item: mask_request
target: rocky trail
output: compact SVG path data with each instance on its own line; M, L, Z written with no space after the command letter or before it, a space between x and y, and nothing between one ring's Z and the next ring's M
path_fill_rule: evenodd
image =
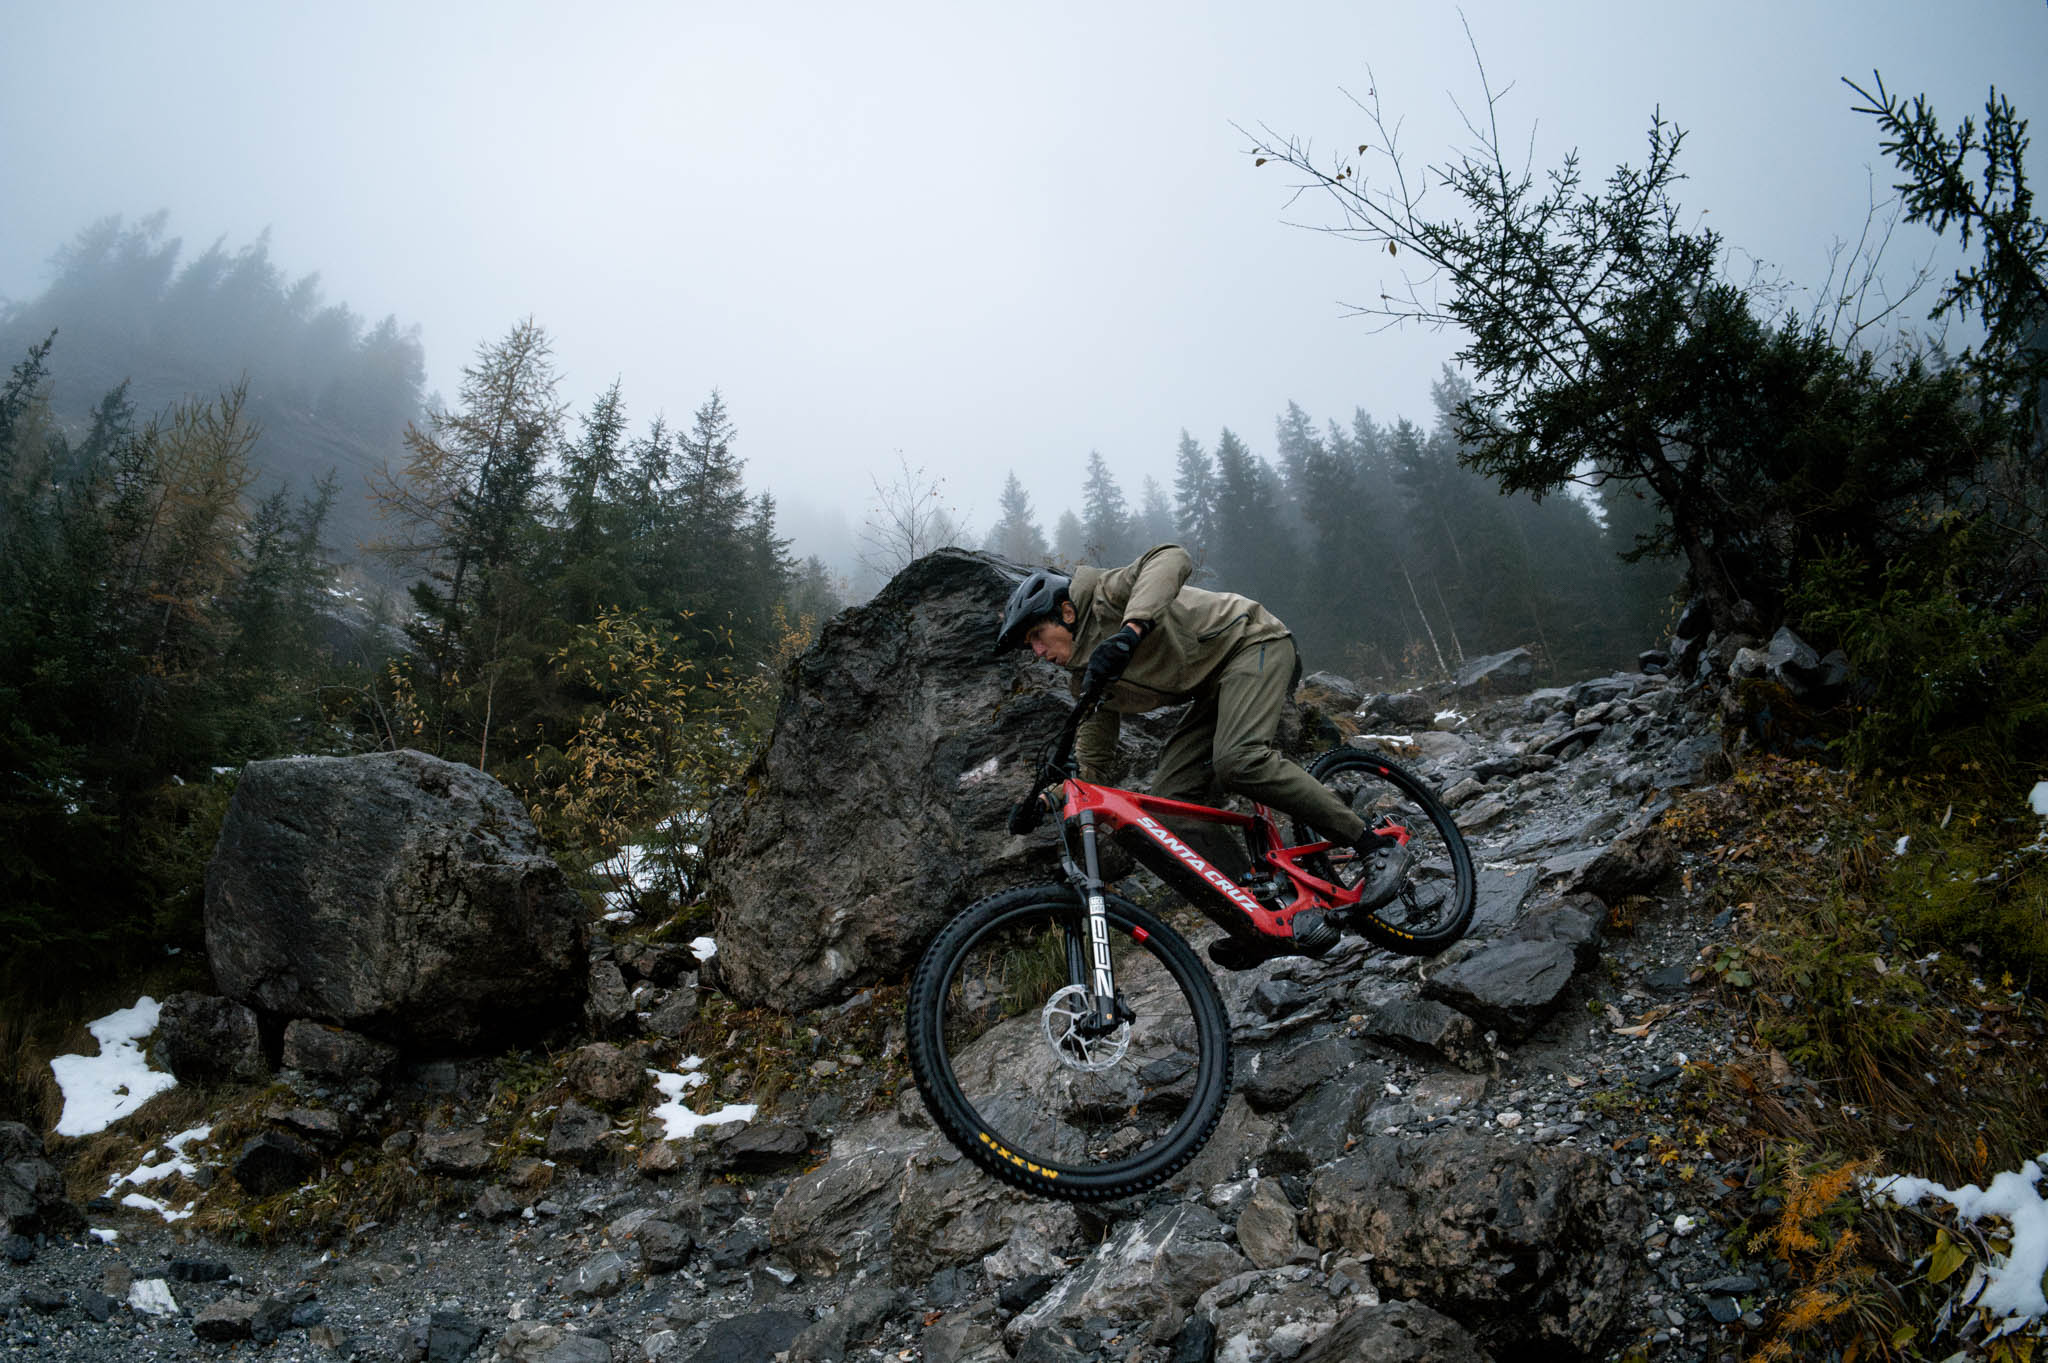
M1733 1058L1744 1044L1699 955L1729 918L1691 883L1660 818L1682 792L1723 774L1711 688L1636 672L1528 691L1525 655L1502 655L1425 694L1361 695L1329 675L1304 687L1310 733L1385 745L1449 794L1482 872L1471 936L1433 961L1390 957L1353 938L1320 962L1291 957L1219 979L1234 1023L1235 1085L1221 1128L1192 1165L1154 1194L1095 1207L1037 1201L994 1185L934 1133L906 1073L894 976L926 924L835 953L833 932L772 933L743 955L749 903L793 913L772 883L739 894L737 848L803 841L794 812L773 809L778 745L800 754L803 723L839 723L810 703L848 676L831 651L905 646L856 618L803 663L745 807L725 811L715 961L629 926L594 941L584 1035L544 1055L432 1061L355 1054L302 1032L268 1087L215 1087L240 1105L198 1117L211 1131L168 1150L174 1130L145 1112L87 1150L2 1127L12 1229L0 1278L0 1352L84 1363L222 1357L582 1363L922 1360L939 1363L1201 1363L1205 1360L1737 1358L1774 1290L1771 1272L1733 1252L1730 1231L1752 1213L1752 1172L1690 1113L1687 1065ZM916 800L845 789L833 797L865 807L872 856L886 866L927 798L968 831L893 877L1012 883L1036 863L1000 833L1002 767L1034 734L1035 700L995 726L1008 746L984 795L982 753L894 739L939 773ZM948 581L920 584L910 643L949 636L948 590L966 620L989 590L968 562ZM670 1140L657 1109L680 1093L696 1111L753 1102L754 1115ZM216 1049L250 1055L223 1013L186 1005ZM845 748L805 768L813 787L872 757ZM191 1166L133 1186L120 1173L181 1155ZM810 1009L776 1021L754 1004L780 989ZM197 1212L188 1222L122 1203L131 1191ZM684 1076L652 1093L647 1072ZM866 882L846 866L849 902ZM1215 930L1187 919L1198 946Z

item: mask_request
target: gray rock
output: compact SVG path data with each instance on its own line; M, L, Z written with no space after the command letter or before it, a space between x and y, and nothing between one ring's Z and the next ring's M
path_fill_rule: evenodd
M205 927L209 962L224 994L270 1014L327 1021L395 1042L467 1046L533 1036L572 1016L583 996L582 906L516 797L482 771L410 751L345 758L293 758L244 766L206 876Z
M222 997L185 992L169 995L160 1009L153 1050L157 1059L181 1082L200 1084L228 1083L257 1084L266 1081L268 1073L255 1012L244 1005Z
M1212 1286L1250 1267L1242 1255L1219 1240L1223 1226L1213 1213L1198 1205L1181 1204L1161 1206L1122 1226L1036 1306L1014 1318L1005 1328L1006 1337L1020 1344L1038 1329L1053 1326L1074 1326L1099 1315L1122 1321L1144 1322L1149 1338L1158 1343L1173 1337L1196 1299Z
M1318 690L1353 708L1360 706L1365 701L1365 693L1356 683L1338 674L1326 671L1317 671L1308 674L1301 680L1300 687Z
M193 1318L193 1333L200 1339L215 1343L222 1343L251 1339L252 1323L259 1307L256 1301L239 1297L230 1297L210 1304L200 1309Z
M558 1326L536 1321L516 1321L508 1324L497 1346L496 1357L511 1363L613 1363L612 1347L602 1339L589 1335L572 1333Z
M633 1011L631 994L617 962L608 958L590 961L587 974L587 996L584 1003L585 1020L592 1030L599 1033L615 1033L621 1031Z
M1492 826L1505 818L1509 811L1509 806L1499 795L1490 794L1459 809L1453 817L1457 827L1464 832L1476 832Z
M1362 1053L1356 1044L1340 1034L1309 1039L1283 1048L1255 1053L1249 1066L1241 1066L1237 1086L1254 1109L1271 1110L1289 1106L1312 1088L1334 1077L1358 1061Z
M1415 1301L1395 1301L1357 1307L1338 1321L1332 1329L1298 1356L1294 1363L1492 1363L1493 1358L1473 1335L1455 1321ZM1510 1349L1503 1357L1527 1356Z
M478 1348L484 1333L484 1327L453 1310L434 1310L430 1315L427 1327L426 1363L461 1363Z
M297 1018L284 1028L282 1060L284 1067L310 1079L372 1094L382 1089L399 1057L396 1047L346 1028Z
M319 1153L301 1139L287 1132L273 1129L258 1134L244 1145L232 1164L232 1174L238 1184L253 1197L264 1198L301 1185L319 1168Z
M491 1161L492 1151L485 1132L479 1127L452 1132L436 1132L421 1134L415 1150L419 1166L424 1172L461 1177L473 1177L483 1173Z
M636 1100L646 1092L650 1082L646 1064L609 1043L599 1042L582 1046L571 1058L565 1076L570 1085L583 1096L599 1103L615 1104Z
M499 1184L491 1184L485 1188L472 1205L470 1213L479 1219L492 1222L504 1220L519 1214L525 1205L518 1196Z
M805 1312L769 1308L718 1322L703 1345L690 1359L690 1363L761 1363L790 1348L811 1322Z
M328 1108L286 1107L278 1103L265 1112L266 1119L282 1126L311 1142L323 1151L332 1151L339 1148L348 1135L352 1125L344 1113Z
M644 1266L651 1273L668 1273L680 1268L694 1244L694 1236L690 1228L678 1222L662 1218L645 1221L637 1230L634 1237Z
M718 1161L721 1168L739 1173L762 1173L807 1162L811 1149L810 1139L801 1128L778 1122L756 1122L718 1143Z
M1001 1340L995 1324L994 1303L984 1300L947 1314L924 1329L918 1341L923 1363L1010 1363L1010 1353Z
M1254 1113L1241 1094L1232 1094L1228 1100L1215 1134L1184 1170L1169 1180L1168 1188L1184 1194L1200 1192L1234 1180L1241 1171L1262 1161L1273 1148L1281 1128L1275 1119Z
M546 1147L549 1158L580 1163L593 1159L599 1152L610 1129L610 1122L604 1113L584 1106L573 1099L568 1099L560 1106L550 1130Z
M1312 1177L1304 1230L1314 1244L1367 1258L1380 1289L1418 1299L1462 1322L1491 1350L1514 1358L1561 1352L1593 1357L1614 1332L1624 1327L1644 1214L1633 1189L1608 1183L1606 1164L1591 1154L1566 1147L1499 1141L1463 1131L1439 1131L1422 1138L1373 1138Z
M1481 946L1477 951L1431 976L1424 985L1424 997L1444 1003L1497 1030L1504 1040L1521 1041L1556 1012L1577 968L1576 953L1569 944L1557 941L1512 941Z
M56 1166L42 1156L42 1143L28 1127L12 1122L0 1124L0 1189L0 1233L12 1238L30 1237L29 1254L33 1254L32 1237L41 1234L73 1234L86 1228L81 1211L65 1198L63 1177Z
M869 1286L853 1290L831 1311L808 1327L792 1342L784 1363L843 1363L850 1347L874 1339L897 1305L897 1295L887 1288Z
M1364 1062L1345 1071L1336 1081L1323 1084L1309 1091L1285 1113L1283 1133L1261 1167L1276 1169L1314 1167L1343 1154L1347 1141L1359 1131L1359 1120L1373 1096L1380 1091L1386 1079L1383 1066Z
M1299 1237L1297 1211L1276 1179L1266 1178L1260 1180L1240 1215L1237 1225L1238 1244L1241 1251L1256 1269L1273 1269L1291 1263L1312 1262L1316 1255Z
M1597 897L1581 894L1547 899L1530 908L1519 923L1504 936L1504 941L1561 941L1572 947L1578 970L1590 968L1597 959L1601 932L1607 917L1607 908Z
M1065 673L1017 653L991 658L992 623L1022 571L986 555L946 548L906 566L871 602L835 616L787 674L787 688L764 750L747 773L745 795L714 808L706 845L721 985L742 1001L798 1011L844 998L862 985L901 977L953 907L1021 879L1051 843L1050 829L1025 839L1008 833L1007 818L1038 747L1068 709Z
M693 952L687 947L670 943L637 941L619 944L615 952L615 959L630 978L647 981L661 988L669 988L677 985L686 973L697 970L699 963Z
M573 1299L602 1298L616 1295L623 1286L628 1270L624 1259L615 1251L606 1250L601 1252L577 1268L566 1289L566 1294Z
M1547 740L1538 747L1537 751L1543 755L1568 760L1597 741L1607 728L1598 722L1576 726Z
M1368 722L1406 728L1427 727L1439 707L1431 698L1418 692L1378 694L1365 698L1360 707L1360 713Z
M1503 867L1484 865L1478 869L1475 891L1475 910L1466 936L1476 938L1498 935L1515 923L1541 877L1538 871L1529 867Z
M1599 854L1566 882L1570 892L1593 894L1608 903L1650 889L1676 869L1679 855L1674 841L1653 816L1636 815Z
M1210 1322L1212 1355L1238 1363L1263 1363L1267 1360L1291 1359L1333 1327L1344 1306L1323 1281L1307 1281L1302 1269L1240 1273L1203 1292L1189 1321ZM1188 1339L1191 1351L1201 1343L1198 1335Z
M834 1139L826 1164L793 1180L770 1214L770 1239L780 1254L801 1271L826 1277L853 1269L888 1254L892 1227L912 1153L930 1148L937 1138L932 1132L904 1129L891 1114L870 1118Z
M1469 660L1458 668L1453 680L1454 689L1461 697L1515 694L1528 691L1533 684L1535 661L1533 653L1524 646Z
M646 1020L647 1030L654 1035L672 1039L680 1038L696 1017L700 1006L700 993L696 987L681 987L672 990L650 1013Z
M1470 1073L1485 1073L1493 1067L1493 1056L1480 1027L1471 1017L1440 1001L1408 997L1389 1002L1366 1016L1364 1033L1368 1038L1399 1051L1424 1058L1442 1060Z
M912 1155L889 1236L895 1281L907 1284L921 1282L941 1270L976 1263L1006 1244L1022 1227L1030 1227L1044 1244L1059 1250L1081 1241L1079 1218L1070 1204L1045 1201L998 1182L942 1142Z

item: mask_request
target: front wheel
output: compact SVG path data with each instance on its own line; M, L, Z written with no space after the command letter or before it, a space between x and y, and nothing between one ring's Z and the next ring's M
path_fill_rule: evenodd
M1405 955L1435 955L1462 936L1470 922L1476 902L1476 882L1470 854L1449 810L1424 780L1383 756L1347 747L1326 752L1309 765L1308 772L1332 790L1363 819L1369 832L1404 846L1410 855L1408 871L1392 897L1375 908L1350 910L1349 924L1377 946ZM1330 878L1348 888L1367 875L1366 860L1345 843L1321 855ZM1331 835L1298 824L1295 835L1298 843L1332 840Z
M1085 919L1080 895L1069 885L1049 884L1009 890L976 902L948 924L928 948L913 977L908 1000L907 1047L916 1084L938 1126L959 1149L997 1178L1041 1196L1081 1201L1123 1197L1157 1185L1185 1165L1211 1136L1225 1104L1231 1075L1226 1011L1204 966L1181 936L1151 913L1112 895L1106 903L1114 977L1125 1012L1118 1026L1098 1033L1085 1026L1086 994L1070 976L1070 961L1085 960Z

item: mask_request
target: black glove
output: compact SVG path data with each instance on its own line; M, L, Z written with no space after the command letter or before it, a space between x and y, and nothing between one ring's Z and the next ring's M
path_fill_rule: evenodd
M1013 834L1022 835L1030 833L1040 825L1045 806L1041 797L1034 796L1013 807L1009 818L1008 827Z
M1094 649L1085 670L1085 684L1090 690L1100 689L1115 681L1124 673L1139 643L1140 635L1132 625L1127 624Z

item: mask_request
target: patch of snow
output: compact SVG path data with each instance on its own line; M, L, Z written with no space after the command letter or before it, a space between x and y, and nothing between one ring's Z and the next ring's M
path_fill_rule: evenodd
M160 1009L156 1001L145 995L137 1003L88 1024L88 1030L101 1045L97 1057L72 1054L55 1057L49 1064L65 1100L55 1131L62 1136L82 1136L96 1133L141 1107L148 1099L176 1085L173 1075L150 1069L139 1042L155 1029Z
M107 1190L108 1195L125 1183L138 1186L157 1181L172 1174L180 1174L190 1177L197 1173L196 1167L189 1158L186 1147L197 1141L206 1139L211 1133L211 1125L201 1125L169 1137L161 1144L171 1157L155 1164L145 1163L124 1175L117 1175L109 1182Z
M136 1209L156 1212L167 1222L174 1222L188 1218L193 1212L193 1207L190 1203L184 1209L173 1209L162 1201L137 1193L130 1192L121 1199L121 1205Z
M1959 1216L1975 1222L1994 1215L2005 1218L2011 1229L2011 1250L2004 1256L1992 1254L1981 1291L1972 1302L1997 1316L2036 1319L2048 1314L2048 1298L2044 1298L2042 1279L2048 1271L2048 1204L2036 1189L2048 1151L2022 1164L2018 1170L1999 1173L1984 1190L1970 1184L1954 1191L1925 1179L1887 1175L1867 1182L1871 1192L1908 1207L1930 1196L1952 1204Z
M727 1105L709 1114L696 1113L685 1105L682 1097L686 1091L705 1082L707 1077L699 1073L666 1073L650 1071L665 1101L654 1108L651 1115L665 1124L665 1139L674 1140L687 1138L700 1129L735 1121L752 1121L759 1112L756 1104Z
M1904 856L1907 850L1910 842L1910 835L1903 835L1894 843L1893 856Z
M90 1228L88 1232L89 1238L99 1243L111 1245L116 1243L119 1238L119 1230L110 1228Z
M2028 798L2029 807L2038 816L2048 820L2048 779L2036 783L2032 788Z
M692 940L688 945L695 956L701 962L711 960L717 953L717 945L713 939L707 936L701 936Z

